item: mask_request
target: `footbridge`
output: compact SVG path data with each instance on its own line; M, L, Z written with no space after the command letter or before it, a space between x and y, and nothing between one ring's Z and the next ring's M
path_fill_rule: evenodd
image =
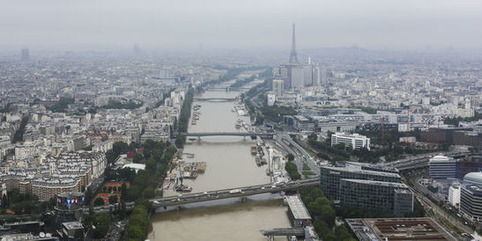
M267 193L274 193L282 191L294 190L302 186L316 185L319 184L320 180L319 178L313 178L311 179L307 179L295 181L291 181L286 183L268 184L249 186L227 189L198 193L181 194L177 196L172 196L154 199L150 200L156 208L157 207L178 206L187 204L217 200L238 197L243 197L260 194Z
M244 137L249 136L257 136L271 138L275 135L275 133L255 132L204 132L194 133L190 133L184 132L186 133L181 133L182 136L189 137L196 137L215 136L240 136Z

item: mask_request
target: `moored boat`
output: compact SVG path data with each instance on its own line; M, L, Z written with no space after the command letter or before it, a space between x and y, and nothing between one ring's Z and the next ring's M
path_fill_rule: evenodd
M251 146L251 153L252 155L256 155L257 151L257 150L256 146Z
M190 187L186 185L181 184L181 185L176 186L175 189L178 192L190 192L192 191L192 187Z

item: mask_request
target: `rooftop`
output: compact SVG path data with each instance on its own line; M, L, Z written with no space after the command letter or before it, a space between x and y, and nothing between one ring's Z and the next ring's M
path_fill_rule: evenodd
M362 184L375 185L389 187L400 188L404 188L408 189L408 188L405 184L401 183L392 182L374 181L370 180L352 179L340 179L346 181L358 183Z
M367 170L362 170L353 168L341 167L321 167L321 169L327 169L335 171L346 172L357 173L369 175L375 175L380 176L391 177L400 178L400 175L395 173L384 172Z
M65 222L61 224L64 226L65 226L65 228L69 230L76 229L82 229L83 227L81 223L76 221L72 221L74 222Z
M427 241L434 240L444 240L453 241L457 240L444 229L430 218L428 217L422 217L418 218L376 218L354 219L345 219L359 240L364 241L400 240L423 240Z
M291 196L286 196L286 199L290 209L293 215L294 219L299 219L304 220L302 219L307 219L311 220L311 217L305 206L302 201L299 195L293 195Z
M463 179L463 182L466 183L481 185L482 185L482 172L473 172L466 174Z

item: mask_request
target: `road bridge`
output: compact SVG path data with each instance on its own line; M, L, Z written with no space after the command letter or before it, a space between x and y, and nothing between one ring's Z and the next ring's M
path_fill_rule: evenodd
M268 184L256 185L211 191L199 193L185 193L180 196L169 196L167 197L150 199L149 201L152 202L154 207L180 206L187 204L217 200L238 197L246 197L248 196L266 193L274 193L283 191L294 190L302 186L319 185L321 179L317 178L311 178L313 179L308 179L286 182L288 183ZM109 212L118 208L120 204L118 203L102 206L92 208L95 213L100 213ZM126 202L126 210L132 210L135 206L135 202ZM89 208L85 206L83 210L85 213L89 213Z
M188 137L196 137L215 136L244 136L242 137L249 136L256 136L272 138L275 134L276 133L248 132L207 132L191 133L187 133L185 132L180 134L183 136Z
M293 228L281 228L265 229L261 230L261 233L265 236L285 236L289 237L294 236L300 237L301 236L305 236L305 229L301 227L297 227Z
M199 193L195 193L181 194L178 196L172 196L154 199L150 200L155 207L177 206L194 203L238 197L243 197L260 194L267 193L274 193L282 191L294 190L301 186L318 185L321 180L318 178L311 178L313 179L308 179L286 182L288 183L268 184L259 185L240 187L236 188L219 190Z
M199 97L195 97L194 100L197 101L203 101L220 102L231 102L236 100L236 98L222 97L211 97L207 98Z

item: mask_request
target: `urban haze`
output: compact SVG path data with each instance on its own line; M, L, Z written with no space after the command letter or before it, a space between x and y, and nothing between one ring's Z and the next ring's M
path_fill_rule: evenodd
M137 241L243 240L370 241L401 240L481 240L482 224L482 1L425 0L261 1L182 0L178 1L121 1L0 0L0 240Z

